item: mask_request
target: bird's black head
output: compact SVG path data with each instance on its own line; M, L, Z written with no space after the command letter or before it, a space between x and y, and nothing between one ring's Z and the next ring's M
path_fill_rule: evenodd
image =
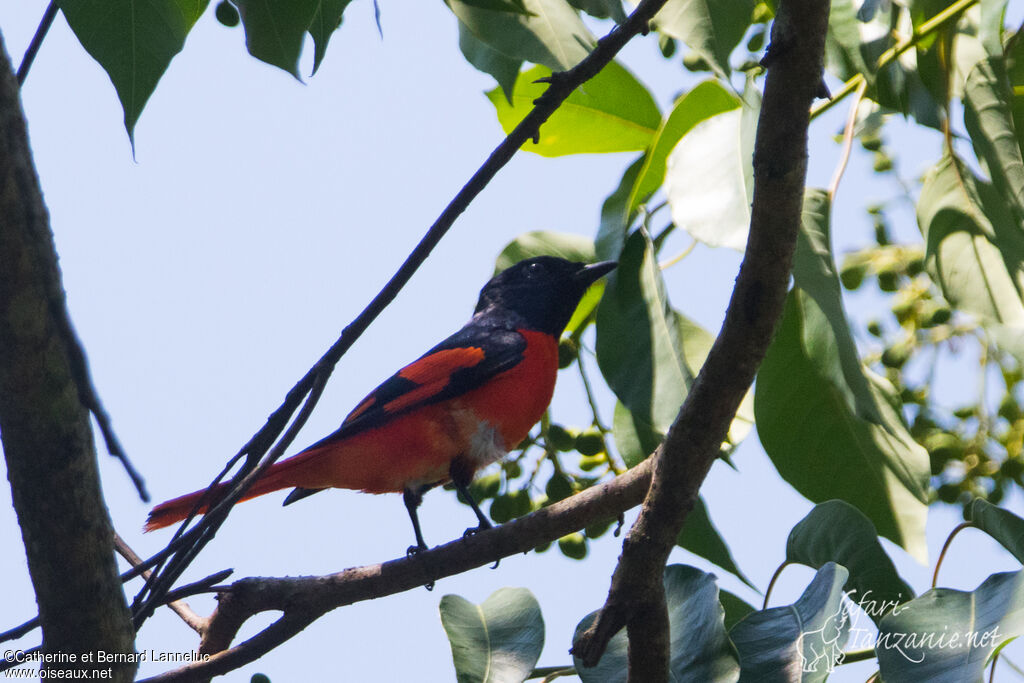
M541 256L521 261L495 276L482 289L475 313L510 312L518 315L520 322L528 328L560 336L588 287L616 266L615 262L604 262L590 265L549 256Z

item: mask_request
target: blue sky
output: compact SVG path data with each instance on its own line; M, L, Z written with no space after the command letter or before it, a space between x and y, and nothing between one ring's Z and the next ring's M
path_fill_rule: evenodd
M113 87L58 16L23 91L31 138L61 260L72 317L88 351L95 380L121 438L157 501L204 486L388 278L439 212L503 136L483 91L493 83L464 62L458 50L455 20L441 3L383 4L383 41L377 33L370 2L351 5L318 74L305 84L246 55L242 30L221 27L208 10L159 85L137 125L134 161ZM343 360L297 445L309 444L330 431L370 388L466 321L501 248L520 232L543 229L593 235L601 201L615 186L631 154L542 159L522 152L462 217L408 287ZM440 596L455 592L477 603L501 586L528 586L542 603L548 640L540 665L565 664L574 624L602 603L621 543L609 535L594 543L585 563L552 552L507 558L500 566L441 581L433 592L419 590L334 611L265 659L225 678L238 682L261 670L277 683L329 676L349 680L453 680L450 651L436 611ZM412 539L401 497L332 492L284 509L275 495L240 506L185 579L197 579L229 566L240 577L318 574L399 557ZM762 590L783 556L786 534L812 506L779 480L753 434L734 457L740 472L716 465L704 489L712 515L744 571ZM674 305L714 331L720 323L740 258L737 253L701 248L665 274ZM839 250L864 242L869 232L862 205L894 193L894 187L870 177L870 157L856 149L833 214ZM8 489L0 486L0 533L10 551L0 556L3 629L36 614ZM160 549L170 533L140 534L146 510L116 462L100 454L103 484L115 527L142 556ZM959 537L942 573L944 585L970 590L990 573L1019 566L978 533ZM688 81L646 41L628 48L623 59L666 106ZM473 523L472 513L443 491L430 493L420 514L431 545L455 538ZM827 185L839 152L831 137L847 114L842 105L814 124L809 185ZM16 64L28 43L45 2L0 4L0 29ZM196 635L167 610L145 625L138 648L180 653L196 647ZM901 129L893 140L907 178L915 177L939 151L937 139ZM563 374L556 392L555 417L565 425L584 422L578 376ZM932 559L959 517L956 509L936 508L928 521ZM771 602L778 606L796 598L811 572L791 567ZM902 574L919 591L926 590L931 573L888 544ZM872 671L860 664L829 679L863 681ZM722 586L753 600L758 597L719 571ZM249 622L243 637L275 618L269 613ZM677 549L671 561L709 566ZM688 245L681 235L667 246L667 254ZM613 398L604 392L602 410L610 420ZM195 599L197 612L208 613L213 601ZM905 239L915 239L916 226L904 219ZM1008 505L1021 515L1021 498L1014 494ZM18 644L37 645L38 632Z

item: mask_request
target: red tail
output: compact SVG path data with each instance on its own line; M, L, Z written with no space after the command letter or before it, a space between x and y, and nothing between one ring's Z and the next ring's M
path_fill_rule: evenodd
M303 481L296 481L297 474L301 479L302 467L317 451L310 451L295 456L272 466L265 475L253 485L239 502L251 499L278 490L302 485ZM150 513L143 529L147 532L166 527L185 519L199 500L208 492L204 489L169 500L154 507ZM217 501L227 487L222 484L207 496L207 501ZM201 515L207 513L210 505L204 503L196 513Z

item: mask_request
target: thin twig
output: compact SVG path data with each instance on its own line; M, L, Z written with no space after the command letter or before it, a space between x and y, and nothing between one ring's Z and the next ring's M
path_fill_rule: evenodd
M173 597L169 592L166 604L191 628L202 635L209 620L195 613L188 604L179 599L191 593L179 593L177 597ZM116 531L114 537L114 548L129 564L136 566L141 563L141 559ZM224 570L198 582L198 585L208 586L224 580L231 574L233 570ZM148 580L150 572L144 570L140 576ZM184 587L180 590L197 585L192 583L189 587Z
M844 132L843 145L840 157L828 190L830 200L834 201L837 190L848 163L851 154L858 110L867 87L867 81L862 81L858 87L850 110Z
M23 85L30 69L45 37L53 23L59 9L55 0L51 0L42 17L35 33L27 49L19 66L16 76L19 87Z

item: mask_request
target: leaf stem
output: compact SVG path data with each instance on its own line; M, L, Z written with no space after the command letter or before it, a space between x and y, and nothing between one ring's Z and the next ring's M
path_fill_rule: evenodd
M937 586L937 579L941 565L953 539L963 530L974 526L973 522L963 522L953 529L947 538L938 557L933 575L931 587L934 588Z
M789 561L785 561L778 567L772 576L766 589L762 606L762 610L767 609L768 603L775 584L782 572L790 563Z

